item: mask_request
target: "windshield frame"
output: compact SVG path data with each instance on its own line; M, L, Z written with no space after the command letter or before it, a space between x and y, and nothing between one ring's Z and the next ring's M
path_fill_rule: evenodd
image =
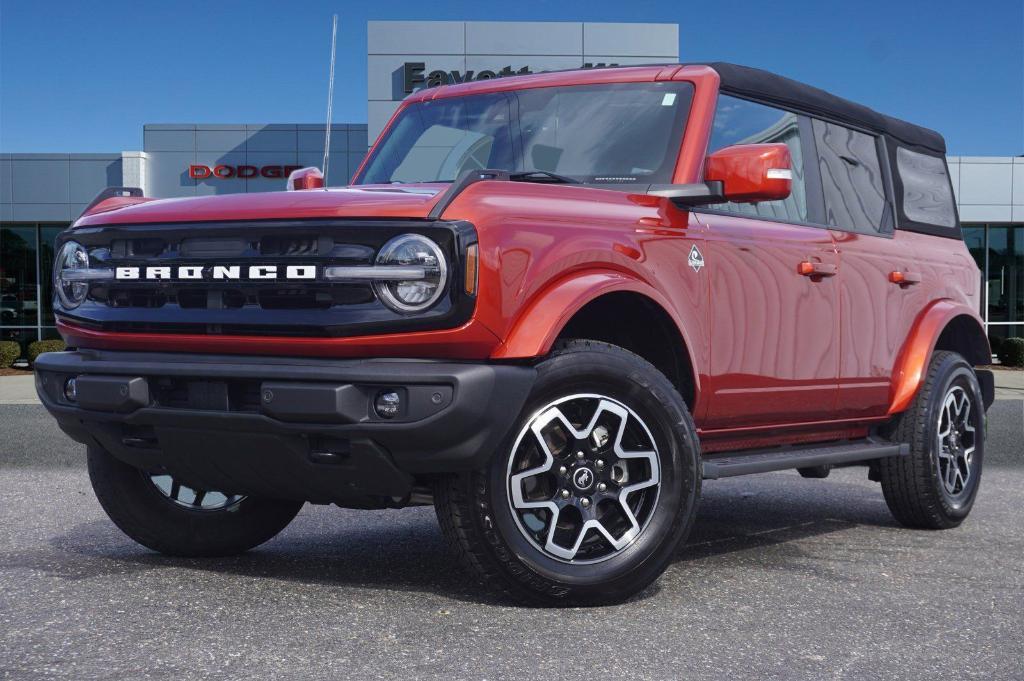
M646 79L606 81L602 79L595 82L533 84L523 87L488 88L484 91L453 92L434 97L421 91L404 101L391 118L352 179L352 185L400 186L404 184L447 184L459 179L423 179L406 183L398 181L384 184L368 182L366 178L373 166L402 121L416 107L458 99L493 97L497 95L513 95L546 89L613 89L623 86L653 86L675 94L679 99L674 118L665 141L665 155L660 167L649 174L638 174L634 177L617 176L606 173L585 175L562 173L578 181L580 186L628 191L630 187L645 186L655 183L670 183L675 174L685 138L690 125L697 93L696 83L688 79L670 80ZM511 106L515 112L509 122L510 134L515 137L522 134L518 108ZM518 138L513 144L517 153L512 165L524 165ZM492 168L521 174L532 172L535 168Z

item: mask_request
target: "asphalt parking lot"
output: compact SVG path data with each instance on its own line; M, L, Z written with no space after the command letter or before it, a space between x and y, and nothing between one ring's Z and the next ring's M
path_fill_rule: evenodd
M106 519L90 491L80 448L58 432L38 405L0 406L0 677L23 679L76 678L553 678L743 678L872 679L949 678L1024 679L1024 401L1001 400L990 411L990 436L982 491L971 518L958 529L942 532L905 531L890 518L877 485L868 481L864 469L843 469L824 480L804 480L789 472L709 482L692 538L657 586L626 605L595 609L529 609L502 603L471 583L446 554L431 508L364 512L307 506L292 525L273 541L239 558L200 561L162 558L130 542Z

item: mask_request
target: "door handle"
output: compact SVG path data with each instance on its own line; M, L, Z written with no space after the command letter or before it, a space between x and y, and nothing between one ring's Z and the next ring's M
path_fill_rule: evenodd
M902 287L913 285L921 282L922 279L919 273L896 271L892 271L889 275L889 281Z
M797 272L801 275L809 277L828 277L835 276L838 271L837 265L833 264L818 262L805 261L800 263L797 268Z

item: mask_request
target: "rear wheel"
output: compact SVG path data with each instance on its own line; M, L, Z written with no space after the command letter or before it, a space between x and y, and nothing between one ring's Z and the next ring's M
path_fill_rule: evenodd
M967 517L974 503L980 484L985 442L985 413L981 391L973 369L959 354L940 350L932 357L922 387L908 410L897 417L894 426L893 440L910 444L910 456L883 459L879 463L879 473L886 502L896 519L905 526L929 529L943 529L957 526Z
M528 403L506 443L485 468L465 475L447 477L439 483L435 498L440 525L460 559L488 583L518 600L541 603L599 603L620 601L646 587L662 573L691 527L700 493L699 451L694 427L682 398L669 381L649 363L618 347L590 341L574 341L564 345L538 366L538 378Z
M114 523L128 536L144 546L167 555L199 557L204 556L224 556L238 554L268 541L286 527L304 504L297 501L264 499L192 488L168 475L152 475L120 461L104 450L90 447L88 451L88 469L93 488L102 507Z

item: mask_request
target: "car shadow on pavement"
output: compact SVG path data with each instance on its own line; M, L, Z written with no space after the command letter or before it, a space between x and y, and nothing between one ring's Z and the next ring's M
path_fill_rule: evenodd
M756 550L775 545L797 542L807 538L834 533L860 526L901 529L886 506L880 487L825 480L805 480L792 473L777 474L722 481L705 482L700 512L686 544L677 556L677 562L693 561L735 552Z
M288 529L272 541L239 557L190 559L161 556L135 544L106 519L78 524L50 539L48 551L0 556L0 568L22 567L47 571L69 580L119 576L165 569L201 570L206 574L277 580L331 588L414 591L482 604L509 605L484 587L478 585L461 569L445 546L431 508L418 508L399 511L352 511L307 506ZM750 481L751 485L724 484L707 486L699 514L689 540L675 560L681 568L686 562L722 558L735 552L763 552L864 525L896 528L878 491L862 485L808 481L790 475L786 480ZM80 560L66 561L53 554L77 554ZM635 598L642 600L656 594L656 586Z

